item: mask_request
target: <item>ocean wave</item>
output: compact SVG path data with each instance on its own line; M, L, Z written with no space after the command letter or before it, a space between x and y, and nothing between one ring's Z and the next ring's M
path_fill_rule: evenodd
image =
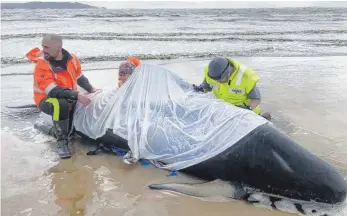
M201 14L190 13L187 11L182 10L178 11L170 10L128 10L124 9L126 10L112 10L102 11L104 12L97 11L89 13L82 13L71 16L73 18L81 18L79 17L88 18L107 18L138 17L178 17L194 15L199 15Z
M211 10L199 10L195 9L191 10L179 9L176 10L174 9L122 9L116 10L118 9L110 9L112 10L100 11L91 11L88 13L78 13L70 17L74 18L78 17L89 18L102 18L109 17L107 18L120 17L180 17L201 16L209 14L211 14Z
M335 47L343 47L347 46L347 45L346 41L342 40L320 40L322 41L317 41L312 43L312 45L313 45L317 47L321 47L325 46L330 47L334 46Z
M210 21L221 22L239 22L241 21L245 23L248 23L256 21L257 22L266 22L270 23L274 22L276 23L281 22L285 23L310 22L333 22L346 21L347 19L347 18L341 17L317 17L309 18L304 16L292 17L289 18L285 16L283 17L279 17L261 18L257 18L255 17L251 19L247 17L231 18L218 18L210 20L203 20L210 22Z
M180 53L156 54L131 54L143 60L159 59L166 60L184 58L199 58L210 57L218 55L230 55L247 56L258 53L263 53L274 49L272 48L265 48L263 49L255 49L246 51L234 52L225 51L217 52L210 52L192 53L188 52ZM120 55L116 55L94 56L85 56L79 58L82 63L94 62L107 61L120 61L125 59L130 56L121 54ZM9 57L2 57L1 60L2 65L12 65L29 63L30 62L27 58Z
M234 32L230 31L220 32L177 32L155 33L140 32L136 33L128 33L106 32L84 33L62 33L61 36L67 39L88 40L110 40L114 39L125 40L136 40L140 39L147 40L160 40L160 36L164 40L181 40L202 41L206 40L210 41L228 39L228 38L201 38L201 36L260 36L271 35L271 36L278 35L306 35L329 34L347 34L347 30L333 30L321 29L319 30L314 30L292 31L265 31L261 32L257 31L241 32ZM1 35L1 39L4 40L20 38L29 38L42 37L45 33L28 33L26 34L7 34ZM199 38L175 38L180 36L199 36ZM268 40L268 38L253 38L256 40L262 40L260 39ZM249 38L239 38L239 40L249 40ZM229 37L229 39L235 39L234 37ZM287 39L290 40L296 40L294 39ZM251 37L250 40L254 40Z
M264 37L236 37L232 36L226 37L227 36L221 37L202 37L199 35L201 37L179 37L161 36L163 37L157 36L148 36L150 35L142 36L128 36L106 35L91 36L87 35L63 35L63 39L74 40L85 40L89 41L98 40L98 41L103 40L110 40L133 41L167 41L169 42L174 41L197 42L217 42L222 41L229 42L233 41L233 42L237 41L258 42L272 42L276 43L281 42L304 42L314 44L320 43L327 44L332 44L335 46L347 46L347 40L337 39L314 39L306 38L308 39L298 38L274 37L270 38ZM27 35L26 38L32 38L31 36ZM205 35L208 36L213 36L211 35Z
M105 18L122 17L142 17L145 15L141 14L118 14L114 13L116 14L77 14L72 16L72 18L78 18L82 17L83 18Z
M292 23L303 22L324 22L331 22L346 21L347 19L345 18L323 17L316 17L312 18L304 17L298 17L294 18L282 17L281 18L277 17L278 18L265 18L258 21L265 22L270 22L268 23L275 22L288 22Z
M52 19L46 18L25 18L21 19L15 18L7 18L3 19L2 17L1 21L4 22L21 22L25 21L27 22L38 21L42 22L40 21L52 21Z
M240 17L236 18L218 18L212 19L212 21L220 22L232 22L245 21L249 21L249 19L245 17ZM211 20L205 20L207 21L211 21Z
M286 57L290 56L294 57L305 56L346 56L347 52L333 52L327 53L313 52L309 50L305 51L295 52L295 50L284 50L276 49L272 47L266 47L268 48L263 48L247 50L243 51L231 51L209 52L192 53L192 52L173 53L163 54L132 54L140 59L145 60L150 60L154 59L161 60L180 59L203 58L209 58L217 56L233 56L248 57L252 56L265 57L273 57L271 56L280 57ZM121 61L129 57L129 55L119 54L120 55L114 55L87 56L86 55L79 58L82 63L98 62L107 61ZM24 64L31 62L25 58L11 57L2 57L1 59L2 67L6 67L11 65ZM1 76L10 76L7 74L2 72ZM18 75L15 72L9 75ZM18 74L23 75L23 73L19 73ZM28 73L27 75L32 73Z
M30 62L29 60L23 57L24 58L12 57L1 57L1 64L4 65L13 65L26 63Z
M347 13L347 8L298 8L254 8L250 9L240 8L231 9L233 8L187 9L106 9L70 10L59 9L51 10L49 14L44 10L38 10L32 13L32 10L2 10L1 17L15 17L19 14L24 14L28 18L60 18L62 17L71 19L78 18L105 18L150 17L170 18L177 17L192 19L203 19L210 17L220 19L221 22L225 22L224 18L227 16L230 18L253 20L259 20L271 22L297 22L297 19L304 17L302 21L313 21L317 19L325 19L329 21L336 19L335 21L340 21ZM263 20L264 17L267 20Z
M34 73L32 72L26 72L28 73L24 72L15 72L11 73L1 73L0 76L24 76L31 75Z
M36 22L48 21L52 22L53 21L57 22L58 21L66 21L67 19L63 17L64 18L22 18L18 19L12 18L3 19L0 21L5 22L31 22L38 21ZM88 19L91 21L96 21L113 22L137 22L148 21L148 19L144 18L135 18L133 19ZM105 18L107 18L106 16ZM71 21L70 19L69 21Z

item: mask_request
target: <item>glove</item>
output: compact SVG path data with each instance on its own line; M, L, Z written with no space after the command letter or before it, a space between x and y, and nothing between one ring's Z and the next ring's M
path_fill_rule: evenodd
M204 90L201 86L197 86L194 84L193 83L193 88L195 92L204 92Z

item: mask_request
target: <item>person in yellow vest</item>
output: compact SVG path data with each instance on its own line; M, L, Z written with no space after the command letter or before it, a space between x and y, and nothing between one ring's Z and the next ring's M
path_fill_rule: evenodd
M210 61L209 65L204 67L204 79L203 83L199 86L193 85L195 91L208 92L212 91L216 97L232 104L239 107L251 110L256 113L260 115L261 109L260 111L261 96L260 92L256 84L259 80L259 78L255 71L249 68L230 58L216 57ZM269 113L264 113L263 117L269 120L271 118Z

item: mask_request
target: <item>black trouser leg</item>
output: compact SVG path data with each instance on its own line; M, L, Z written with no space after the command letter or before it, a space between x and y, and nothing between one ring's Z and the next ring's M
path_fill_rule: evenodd
M71 153L69 149L69 138L68 140L70 124L69 119L70 112L69 103L66 99L48 98L41 100L39 107L40 110L45 113L52 116L54 129L56 134L58 149L58 153L61 159L62 158L69 158L71 157Z

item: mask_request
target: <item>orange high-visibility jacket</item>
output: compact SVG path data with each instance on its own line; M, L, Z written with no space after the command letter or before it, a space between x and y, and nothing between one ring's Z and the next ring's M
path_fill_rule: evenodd
M81 67L79 59L74 55L70 53L70 56L67 62L67 70L63 69L55 72L52 68L49 62L45 59L42 51L38 48L34 48L26 54L27 58L36 64L33 75L34 77L33 91L34 93L34 100L38 108L41 100L47 97L49 92L55 87L58 86L64 88L69 88L73 90L73 91L77 91L77 79L82 76Z

